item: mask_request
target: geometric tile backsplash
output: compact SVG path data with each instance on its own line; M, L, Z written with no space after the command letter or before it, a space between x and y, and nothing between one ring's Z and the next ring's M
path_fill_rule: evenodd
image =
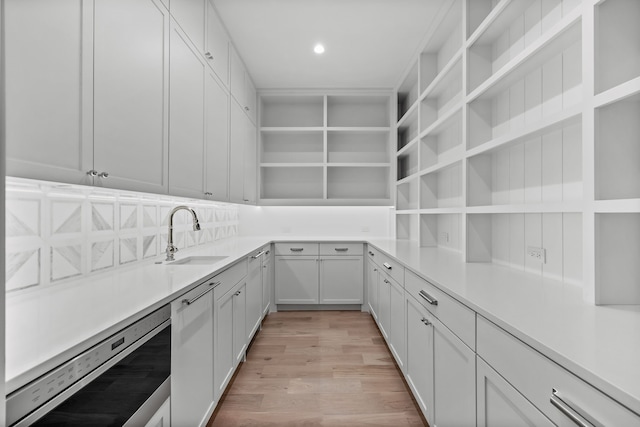
M176 206L187 205L195 210L202 230L196 233L192 228L191 214L180 210L174 217L174 244L179 248L191 247L237 235L239 219L237 205L160 195L63 184L6 177L6 292L39 286L50 286L139 262L162 255L167 243L168 212Z

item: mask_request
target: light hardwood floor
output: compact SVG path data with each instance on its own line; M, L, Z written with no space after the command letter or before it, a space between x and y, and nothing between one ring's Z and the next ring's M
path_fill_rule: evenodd
M247 354L247 361L241 365L209 423L209 427L260 426L427 426L377 327L369 314L355 311L273 312L265 319L262 329L255 338Z

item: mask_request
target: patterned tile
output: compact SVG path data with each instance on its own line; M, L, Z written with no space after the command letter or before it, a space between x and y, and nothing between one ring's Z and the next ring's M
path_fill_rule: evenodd
M114 240L106 240L92 243L91 256L91 271L96 271L105 269L110 268L114 266Z
M217 209L215 213L215 221L217 222L221 222L225 221L225 211L221 209Z
M25 251L9 253L6 254L6 291L26 288L40 284L40 272L41 254L40 249L34 249Z
M156 206L144 205L143 208L143 222L142 226L146 228L149 227L157 227L157 213L158 209Z
M137 237L129 238L120 239L120 243L119 250L120 255L119 264L126 264L132 262L137 261Z
M51 248L51 258L50 260L51 270L50 278L52 282L64 279L81 275L82 255L82 246L79 244L74 245L55 247Z
M40 220L41 204L40 200L31 200L27 199L19 200L14 200L6 199L6 221L5 225L6 229L6 237L36 236L40 235Z
M92 231L105 231L114 229L114 205L105 203L92 203Z
M78 233L82 231L81 223L82 207L82 203L77 201L53 201L51 205L51 226L52 234L59 234Z
M158 241L157 237L154 233L154 235L144 236L142 243L142 251L144 259L156 256L158 253L158 249L157 245Z
M138 223L137 212L137 205L129 204L120 204L120 230L132 229L136 229Z

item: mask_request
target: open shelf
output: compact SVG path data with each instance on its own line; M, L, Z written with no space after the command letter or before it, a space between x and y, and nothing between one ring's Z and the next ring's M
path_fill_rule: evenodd
M489 262L502 265L570 283L580 283L582 279L582 213L555 213L499 214L467 214L467 261L472 262ZM545 253L544 262L529 255L529 248L543 248Z
M397 128L397 149L398 151L407 145L412 141L418 137L419 133L419 125L417 109L413 109L407 116L402 119Z
M400 214L396 216L396 238L402 240L409 240L419 242L420 230L420 218L418 214Z
M633 0L606 0L595 6L595 92L599 93L609 89L640 76L640 26L637 19L640 15L640 2Z
M580 104L582 97L581 42L579 21L574 18L570 27L562 32L562 35L523 61L496 80L495 75L470 96L472 100L468 105L468 148L471 149L489 141L510 133L515 133L533 123L537 123Z
M425 91L460 50L462 46L462 11L461 0L456 0L449 3L446 11L443 16L434 18L438 24L430 35L427 36L428 40L420 55L420 89L421 93Z
M440 120L437 125L432 127L420 140L420 170L422 170L450 160L454 158L460 157L463 149L462 136L462 110L458 109L443 120Z
M440 208L459 207L463 206L462 187L462 162L457 162L452 165L432 173L425 174L420 177L420 208L425 209Z
M582 135L581 122L572 122L561 128L555 129L539 135L530 136L468 158L467 189L467 206L486 206L528 204L551 203L581 200L583 196L582 157Z
M492 11L502 5L510 2L512 0L471 0L466 2L467 6L467 38L470 38L488 18Z
M418 63L416 62L409 71L398 90L397 97L397 120L400 121L403 116L407 113L419 98L419 88L418 67Z
M386 166L329 166L327 169L327 199L387 199L390 197L389 190L389 178L390 168Z
M441 79L440 77L437 82L421 101L420 112L420 130L424 131L449 112L459 107L462 100L462 61L458 60Z
M399 181L419 172L418 151L418 145L414 144L410 148L406 150L402 153L398 155L397 160L397 180Z
M636 94L613 103L596 109L595 152L595 181L596 199L603 200L640 198L640 94Z
M448 249L458 252L462 252L462 226L463 216L460 214L420 214L420 246L427 247L436 247Z
M469 48L469 91L473 91L482 83L537 41L548 31L561 21L562 17L568 15L579 3L569 4L560 0L550 0L545 2L525 0L515 0L506 4L494 13L491 21L475 38Z
M329 130L327 133L327 141L328 163L389 163L389 131L382 132L374 131L339 131Z
M347 96L329 95L327 98L327 126L332 127L389 127L390 123L389 96Z
M261 133L261 163L319 163L323 162L324 152L323 131L299 131L263 132Z
M324 174L323 167L295 167L261 167L261 199L322 199L324 196Z
M638 279L640 275L640 241L640 213L601 213L596 215L595 222L595 236L596 240L595 255L596 262L595 267L596 304L640 304L640 283Z
M396 190L396 206L398 210L413 210L419 208L419 192L420 188L418 179L413 179L406 182L397 185Z
M299 96L277 95L263 95L261 98L261 127L320 127L324 126L324 96Z

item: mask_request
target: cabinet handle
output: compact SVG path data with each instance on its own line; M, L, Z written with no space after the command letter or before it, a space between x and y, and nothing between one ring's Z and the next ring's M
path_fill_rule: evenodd
M267 250L265 253L265 255L269 255L270 254L270 250Z
M382 280L384 281L384 283L390 284L390 282L386 279Z
M109 173L107 172L102 172L98 174L98 177L103 178L105 179L109 177Z
M265 251L262 251L260 252L250 258L255 259L256 259L263 255L264 253L265 255Z
M433 325L432 324L429 320L424 317L421 320L421 322L427 326Z
M212 196L212 193L210 192L205 192L204 195L207 196Z
M389 263L385 262L384 264L383 262L383 265L386 269L391 270L392 268L392 267Z
M243 108L247 111L250 111L250 108L247 106L246 106Z
M87 176L88 175L92 177L94 177L98 176L98 172L97 171L92 169L87 172Z
M241 291L236 291L238 292L234 293L234 296L239 296L241 293Z
M422 290L419 292L419 296L426 300L429 304L438 306L438 301L427 293L426 291Z
M369 255L371 256L375 256L375 255L372 251L368 251Z
M209 52L206 52L205 55L205 57L211 60L213 59L213 55Z
M304 248L290 248L290 251L295 252L302 252Z
M373 269L374 272L378 272L378 269L376 268Z
M340 252L347 252L348 250L348 248L334 248L335 251Z
M247 199L243 199L244 202L248 202L251 200Z
M182 302L183 305L190 305L205 295L212 290L213 290L213 287L214 283L213 282L209 284L209 288L200 294L195 297L191 299L183 299ZM221 282L217 282L218 284Z
M565 397L561 396L557 389L552 388L552 395L550 398L550 403L577 425L583 427L603 427L602 424L588 415L575 404Z

